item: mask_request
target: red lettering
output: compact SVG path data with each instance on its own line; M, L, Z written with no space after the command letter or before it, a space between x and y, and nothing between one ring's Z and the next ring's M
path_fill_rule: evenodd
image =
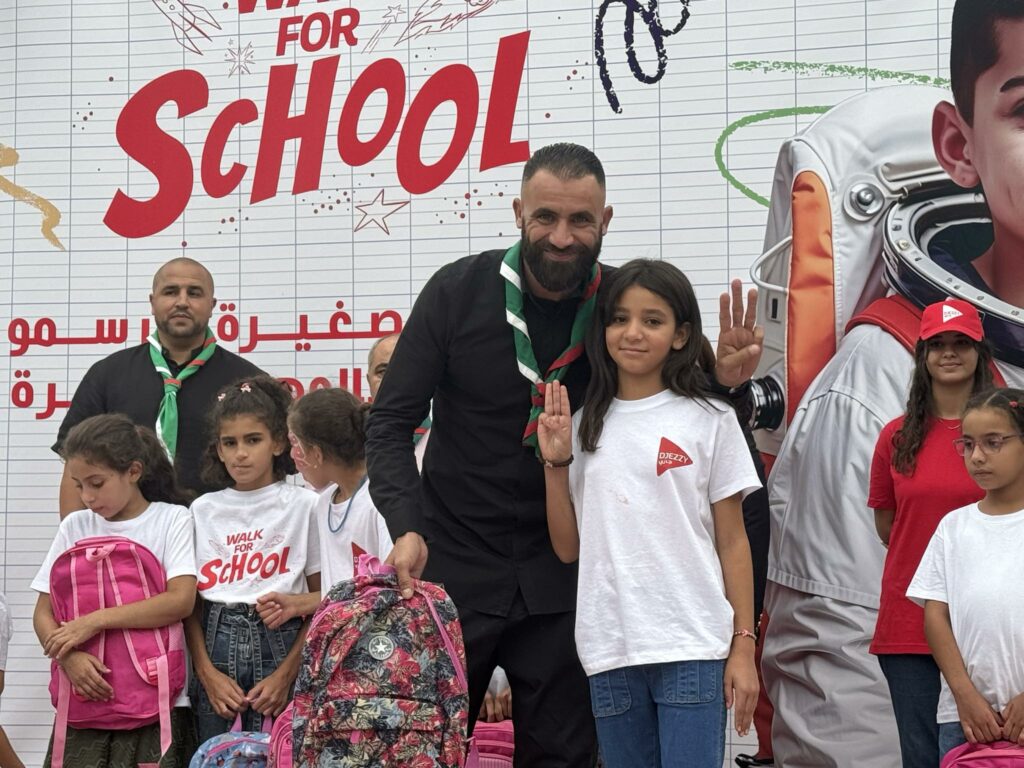
M217 198L224 197L236 189L241 182L247 169L246 165L235 162L226 174L221 174L220 169L225 147L231 132L236 125L245 125L258 119L258 109L251 100L242 99L231 103L218 115L209 131L202 155L201 174L204 189L210 197Z
M503 165L525 161L530 157L529 141L512 142L511 137L518 97L524 70L530 31L501 38L495 60L495 68L490 93L480 160L480 171Z
M423 194L431 191L447 180L459 165L468 150L475 128L479 99L478 85L475 74L467 65L453 64L443 68L430 77L412 101L401 132L397 152L397 170L400 184L412 194ZM423 163L421 157L421 145L427 123L435 108L446 101L454 101L457 113L455 129L448 149L436 163L429 165Z
M306 112L289 118L288 113L295 81L297 64L271 67L266 108L250 203L255 203L276 196L285 141L298 138L300 144L292 190L293 195L318 188L333 87L340 56L336 55L314 61L307 92Z
M290 545L283 548L281 555L281 563L279 568L278 573L283 574L291 572L287 565L287 561L290 550Z
M128 101L118 117L116 135L120 145L127 155L142 165L156 177L159 185L158 192L148 200L136 200L118 189L104 217L104 223L115 233L128 238L145 237L166 228L180 216L190 199L193 183L193 164L188 151L178 140L161 130L157 122L157 113L168 101L176 104L179 119L207 107L209 91L205 78L198 72L191 70L178 70L159 77L142 88Z
M331 18L324 12L315 12L305 17L302 27L301 42L302 49L308 52L317 52L326 44L330 36L331 24ZM319 38L314 40L312 37L312 28L317 21L319 28Z
M263 556L261 552L255 552L249 558L246 567L246 572L251 575L258 572L263 563Z
M251 13L255 10L258 0L239 0L239 14L246 14ZM265 0L267 10L279 10L282 6L283 0ZM299 0L287 0L286 7L294 7L299 4Z
M247 557L247 553L233 554L230 565L230 574L226 580L223 573L222 571L221 583L231 583L243 577L245 565Z
M260 572L261 578L268 579L273 576L279 564L280 557L277 553L273 553L268 555Z
M216 559L205 563L200 570L200 575L202 579L197 585L197 590L202 591L208 589L217 583L217 576L216 571L223 561Z
M292 32L291 27L298 25L302 20L302 16L296 16L281 19L279 24L278 39L276 51L276 56L281 57L285 51L286 43L293 42L299 38L299 32Z
M362 72L353 85L343 106L338 128L338 149L341 159L350 166L356 167L368 163L379 155L397 130L405 103L405 73L402 66L397 60L388 58L375 61ZM360 116L367 100L372 93L379 89L384 90L387 98L386 112L377 133L369 141L363 142L358 135L358 125Z
M358 42L354 32L360 20L360 14L357 9L349 7L350 8L336 9L333 14L332 21L331 48L337 48L339 44L341 35L344 35L346 42L348 46L355 46ZM341 17L345 17L344 24Z
M326 377L316 377L310 382L309 389L310 392L320 389L328 389L332 388L332 384Z

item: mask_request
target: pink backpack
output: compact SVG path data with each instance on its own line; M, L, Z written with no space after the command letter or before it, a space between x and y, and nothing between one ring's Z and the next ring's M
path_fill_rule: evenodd
M414 596L404 600L399 592L394 569L365 554L358 559L355 578L334 585L311 620L295 690L293 714L294 768L327 768L349 766L397 766L421 768L463 768L465 757L468 701L464 648L456 607L439 585L416 581Z
M941 768L1024 768L1024 747L1018 745L1008 741L997 741L986 744L981 743L977 744L966 743L949 751L941 761Z
M78 648L96 657L111 671L104 677L114 690L112 701L100 702L83 699L73 692L69 679L55 660L51 665L50 694L57 712L53 739L52 768L62 768L67 726L108 730L131 730L159 721L161 737L161 757L171 746L171 708L184 687L185 675L184 637L181 622L157 629L108 630L98 634ZM165 572L160 562L146 547L123 537L95 537L79 541L55 560L50 575L50 596L54 618L59 622L69 621L103 608L124 605L150 598L166 590Z
M509 768L513 767L514 751L514 733L513 722L510 718L500 722L492 723L478 721L475 726L471 740L471 747L465 768Z
M274 722L270 734L268 768L293 768L293 736L292 732L293 720L293 703L291 701Z

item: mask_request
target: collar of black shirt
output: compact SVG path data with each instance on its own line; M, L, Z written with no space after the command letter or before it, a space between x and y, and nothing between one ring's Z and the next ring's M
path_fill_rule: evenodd
M168 349L161 346L161 351L170 371L173 376L177 376L183 368L187 366L189 362L197 358L202 351L205 343L191 350L189 357L183 363L179 363L173 360Z

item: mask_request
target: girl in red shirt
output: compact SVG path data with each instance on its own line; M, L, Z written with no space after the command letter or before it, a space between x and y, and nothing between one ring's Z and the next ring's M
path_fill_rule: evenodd
M992 359L977 311L968 303L952 299L928 306L923 312L906 412L881 430L873 457L868 505L874 509L875 524L882 543L888 548L882 579L880 607L870 652L876 654L890 690L899 733L904 768L934 768L939 763L937 712L941 677L925 638L923 610L906 598L906 590L937 524L948 512L981 499L984 494L967 473L962 459L956 452L952 441L960 435L960 414L971 395L992 387Z

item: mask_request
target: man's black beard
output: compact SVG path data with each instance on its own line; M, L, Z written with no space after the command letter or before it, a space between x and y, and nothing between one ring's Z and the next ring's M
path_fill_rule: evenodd
M563 293L583 284L589 277L592 267L597 260L601 250L602 236L599 235L593 247L589 248L579 243L561 251L551 246L547 237L531 243L523 231L521 238L521 255L532 275L545 290L554 293ZM545 250L556 252L571 252L576 256L571 262L555 262L545 256Z

